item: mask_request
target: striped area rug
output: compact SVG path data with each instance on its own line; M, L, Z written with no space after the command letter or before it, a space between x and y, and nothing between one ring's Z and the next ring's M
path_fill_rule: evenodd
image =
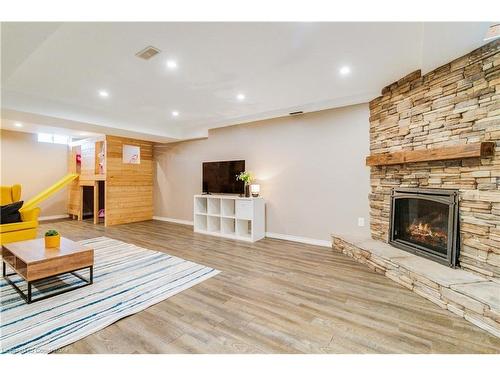
M0 353L48 353L78 340L107 326L124 317L138 312L169 297L218 274L217 270L163 253L141 248L131 244L104 237L100 237L79 242L94 248L94 281L92 285L28 305L6 281L0 278ZM34 299L40 293L83 282L71 274L51 279L33 289ZM22 288L26 283L18 277L10 277ZM88 271L82 271L83 276L88 277Z

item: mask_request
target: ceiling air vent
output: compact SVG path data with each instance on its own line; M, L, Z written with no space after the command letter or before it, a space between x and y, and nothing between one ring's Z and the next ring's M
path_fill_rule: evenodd
M136 52L136 56L145 60L149 60L150 59L159 53L160 53L160 50L152 46L149 46L145 48L137 53Z
M297 111L293 112L290 112L289 115L294 116L296 115L300 115L304 113L303 111Z

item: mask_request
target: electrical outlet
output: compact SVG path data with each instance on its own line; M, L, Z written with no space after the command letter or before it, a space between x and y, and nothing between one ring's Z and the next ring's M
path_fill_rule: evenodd
M360 227L364 227L365 225L365 218L363 217L359 217L358 220L358 226Z

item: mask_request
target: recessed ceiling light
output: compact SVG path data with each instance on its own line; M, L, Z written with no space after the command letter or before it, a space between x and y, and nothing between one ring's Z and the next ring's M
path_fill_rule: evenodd
M341 75L348 75L351 71L351 70L349 66L345 66L341 67L339 71Z
M175 117L179 116L179 112L177 111L172 111L172 116Z
M23 127L23 124L22 124L18 122L14 123L14 126L19 128Z
M99 96L104 98L109 97L109 93L108 92L104 90L101 90L98 92Z
M172 70L177 68L177 62L173 60L168 60L166 63L167 67Z
M245 99L245 95L241 93L239 95L238 93L236 97L239 101L243 101Z
M79 136L88 136L88 133L82 132L83 133L79 133Z

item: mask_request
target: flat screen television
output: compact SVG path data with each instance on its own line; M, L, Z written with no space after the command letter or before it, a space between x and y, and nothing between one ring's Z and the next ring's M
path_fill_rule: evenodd
M233 161L202 162L202 189L203 193L234 194L244 194L244 182L236 180L236 176L245 170L245 160L235 160Z

